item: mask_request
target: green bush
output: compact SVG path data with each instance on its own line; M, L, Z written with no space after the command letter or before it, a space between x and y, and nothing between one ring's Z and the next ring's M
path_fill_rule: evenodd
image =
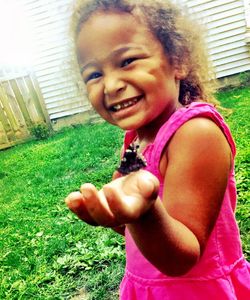
M44 123L38 123L34 125L30 128L31 135L32 134L37 140L41 140L46 139L50 136L51 132L51 131L48 125Z

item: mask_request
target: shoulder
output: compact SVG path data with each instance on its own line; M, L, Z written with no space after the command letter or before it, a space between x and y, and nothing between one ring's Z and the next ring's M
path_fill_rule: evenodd
M202 117L196 117L189 120L179 127L172 137L163 153L160 165L161 174L163 175L168 165L172 162L176 165L181 164L194 165L194 161L198 164L211 164L216 163L220 160L231 163L231 149L226 137L220 127L215 122L208 118Z
M218 125L211 119L207 117L199 116L195 117L194 117L185 122L183 125L178 128L177 132L182 133L180 132L187 133L191 133L188 131L192 130L192 132L197 133L198 133L201 131L205 130L209 132L213 131L217 131L218 129L221 131Z
M191 119L186 122L176 131L171 140L169 144L169 148L173 148L179 144L183 144L183 142L185 146L190 146L198 151L200 146L205 146L210 148L213 147L218 148L218 144L223 145L223 149L228 151L230 148L229 144L227 141L226 137L221 129L215 122L208 118L202 117L196 117Z
M217 164L222 160L226 164L231 161L231 150L228 142L224 134L217 124L210 119L197 117L190 120L183 124L176 132L170 142L167 150L167 154L168 160L172 160L174 161L179 160L183 163L187 158L190 162L186 164L194 164L194 160L198 164Z

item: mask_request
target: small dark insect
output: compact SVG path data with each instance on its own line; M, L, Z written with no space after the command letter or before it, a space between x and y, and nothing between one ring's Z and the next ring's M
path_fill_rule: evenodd
M147 164L145 158L140 154L138 152L139 145L135 144L136 143L131 143L126 150L121 161L120 165L117 169L121 174L126 175L132 172L137 171L142 168L147 166Z

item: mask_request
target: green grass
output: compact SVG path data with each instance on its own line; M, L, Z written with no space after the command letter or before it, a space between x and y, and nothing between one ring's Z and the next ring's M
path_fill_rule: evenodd
M111 175L119 160L119 150L122 140L122 132L118 129L107 124L97 124L66 129L46 140L29 142L0 152L0 299L71 299L81 288L85 288L91 300L110 300L117 299L117 289L123 274L125 260L124 255L124 240L110 230L86 225L75 217L65 206L64 199L69 192L77 190L82 182L93 182L99 187L111 179ZM218 97L224 106L232 109L232 113L222 111L231 128L237 143L238 153L236 161L236 166L239 201L237 213L237 219L240 226L245 254L250 258L249 217L250 208L249 197L249 114L249 98L250 90L246 88L219 93Z
M81 183L94 181L99 188L106 182L110 181L112 173L118 162L119 149L122 139L122 133L115 127L105 124L89 126L82 126L67 129L45 141L28 143L0 152L0 209L0 299L69 299L78 289L84 286L88 289L93 290L93 299L105 299L106 295L116 291L123 272L124 262L124 240L110 230L90 227L77 219L65 206L64 199L69 192L79 189Z
M235 166L238 200L236 215L240 229L242 238L243 249L246 256L250 261L250 146L250 125L249 121L250 111L250 86L245 88L240 88L218 93L217 97L223 106L229 109L228 111L222 111L226 120L229 125L236 143L237 151Z

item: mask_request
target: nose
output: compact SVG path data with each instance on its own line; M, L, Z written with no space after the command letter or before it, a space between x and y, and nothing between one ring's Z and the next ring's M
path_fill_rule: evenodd
M104 78L104 94L109 97L113 97L120 93L126 89L126 82L120 78L112 72L108 75L105 75Z

